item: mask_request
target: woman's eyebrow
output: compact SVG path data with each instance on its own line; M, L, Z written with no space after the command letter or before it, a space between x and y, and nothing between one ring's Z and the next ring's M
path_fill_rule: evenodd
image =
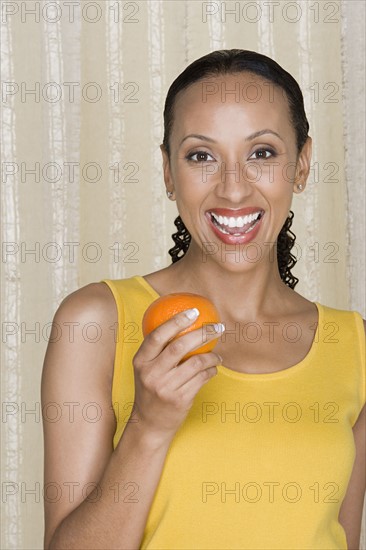
M282 141L284 141L280 135L276 132L272 130L268 129L264 129L253 133L245 138L245 141L249 141L258 137L265 134L272 134L276 136ZM179 146L181 146L183 142L187 139L191 137L206 141L213 142L211 143L216 143L216 141L210 137L199 134L189 134L182 139Z
M282 137L276 132L272 130L268 129L263 129L265 130L262 130L255 132L246 138L245 137L245 141L248 141L260 136L264 134L272 134L276 136L282 141L284 141Z
M213 142L211 143L216 143L216 141L210 137L198 134L190 134L186 136L181 140L180 145L181 146L183 142L187 139L191 137L206 141Z

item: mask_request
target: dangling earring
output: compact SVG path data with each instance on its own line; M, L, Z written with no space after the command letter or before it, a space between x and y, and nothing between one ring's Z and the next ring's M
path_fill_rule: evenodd
M297 188L299 191L303 190L303 185L302 184L298 184L297 187Z
M167 196L170 200L173 195L173 192L167 191L166 192Z

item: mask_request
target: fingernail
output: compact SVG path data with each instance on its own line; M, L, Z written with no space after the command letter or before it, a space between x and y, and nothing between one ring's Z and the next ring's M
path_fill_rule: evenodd
M224 332L225 330L225 326L221 323L217 323L213 325L214 327L215 332Z
M192 320L199 316L199 311L197 308L193 308L185 311L185 314L188 319Z

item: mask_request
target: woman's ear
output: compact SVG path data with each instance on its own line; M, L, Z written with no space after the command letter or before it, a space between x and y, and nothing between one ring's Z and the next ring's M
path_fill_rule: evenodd
M163 144L160 144L160 149L162 153L163 161L163 172L164 180L166 188L167 191L174 192L174 186L172 180L170 166L170 162L168 154Z
M305 187L309 175L312 155L312 139L309 135L300 153L297 161L295 177L294 184L294 192L300 193L298 187L300 184L302 191Z

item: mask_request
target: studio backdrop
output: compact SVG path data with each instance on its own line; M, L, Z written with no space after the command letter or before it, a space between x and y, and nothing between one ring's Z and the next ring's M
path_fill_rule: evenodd
M272 57L297 79L303 91L313 144L313 158L306 191L293 197L296 266L293 273L301 280L295 289L308 299L336 308L358 310L365 318L365 99L364 95L365 3L359 0L202 2L197 0L13 1L1 2L2 119L1 130L2 154L2 348L2 549L41 549L43 534L43 495L57 499L57 491L71 491L70 487L43 487L43 441L40 395L41 372L53 315L63 298L81 286L107 278L124 278L157 270L170 264L171 233L175 232L176 203L167 200L162 172L163 106L169 85L184 68L195 59L214 50L237 48L254 50ZM57 421L57 406L48 414ZM86 337L92 339L96 333L86 328Z

